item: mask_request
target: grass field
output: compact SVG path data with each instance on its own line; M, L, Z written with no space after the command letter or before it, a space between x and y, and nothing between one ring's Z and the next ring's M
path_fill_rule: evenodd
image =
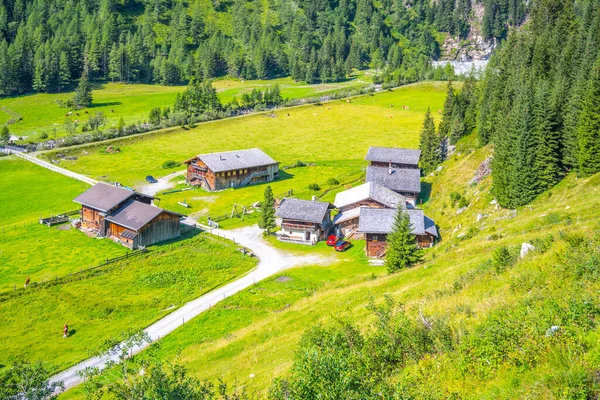
M201 124L193 130L168 133L158 133L123 139L109 144L121 148L119 153L105 153L106 144L80 147L60 152L78 157L77 161L61 161L63 167L101 179L117 181L131 186L142 185L145 175L164 176L175 171L162 169L162 164L169 160L183 161L196 154L215 151L260 147L284 166L295 164L298 160L315 165L282 171L282 179L272 184L274 193L278 195L292 189L298 197L308 199L314 194L324 200L333 201L335 193L350 184L355 184L364 178L365 155L370 145L418 147L419 133L423 116L428 107L435 110L442 107L446 85L440 82L418 84L354 99L348 104L344 99L319 106L314 105L278 110L276 119L258 115ZM161 206L198 217L215 216L230 213L234 203L248 206L262 199L264 184L252 187L211 193L198 190L161 195ZM341 184L335 187L327 184L328 178L336 178ZM322 188L318 191L307 190L310 183L317 183ZM238 225L240 221L225 221L221 226L228 227ZM185 208L176 204L184 199L192 208ZM44 158L53 159L53 152L43 154ZM127 165L127 168L116 168L117 165ZM411 110L402 109L406 104Z
M37 217L78 208L71 200L89 186L19 159L7 156L0 159L1 222L9 224L0 229L0 292L10 292L15 285L20 291L27 277L34 283L51 280L50 284L30 286L22 295L0 302L0 317L2 328L0 335L0 365L8 365L21 358L49 361L52 371L58 371L84 358L104 341L127 329L144 327L184 303L246 272L255 265L256 261L240 254L232 244L189 234L182 240L150 247L151 253L86 272L86 268L100 264L103 259L125 254L127 249L109 240L91 238L65 224L49 228L36 223ZM68 343L62 339L61 329L66 322L76 332ZM78 273L61 280L54 280L73 273Z
M152 247L150 253L81 274L63 284L31 289L29 293L0 303L0 318L3 322L3 328L0 332L0 364L7 365L21 358L45 361L55 373L87 357L90 351L102 348L103 342L131 329L143 328L187 302L227 282L252 268L256 264L255 260L236 251L234 244L198 235L172 243ZM61 329L66 322L74 333L67 341L62 338Z
M8 123L12 134L23 139L23 143L40 141L42 132L46 132L49 140L65 136L65 115L69 110L58 106L57 101L64 101L73 96L72 91L62 93L41 93L10 97L0 99L0 124ZM108 126L115 126L121 117L129 124L147 120L150 108L173 106L176 95L184 90L185 86L169 86L138 84L106 83L96 85L93 89L93 105L87 110L91 113L104 112L108 118ZM325 95L338 90L365 86L371 82L365 71L359 71L348 81L338 83L309 85L293 81L290 77L271 80L244 81L237 79L220 79L215 81L214 85L222 102L229 103L235 95L239 98L243 93L256 88L265 88L276 84L280 85L282 96L291 99ZM82 109L79 116L73 115L72 120L86 121L88 117Z
M47 217L62 212L70 211L79 208L71 200L88 188L87 184L65 177L13 156L11 157L0 157L0 196L1 200L0 213L0 229L18 223L35 221L41 216Z
M558 307L568 307L576 299L562 296L571 275L557 277L558 255L566 245L559 238L563 234L593 234L600 221L600 175L585 180L570 176L548 193L515 213L490 204L489 178L476 185L468 185L476 168L489 155L489 148L467 150L447 161L442 172L426 179L431 191L431 198L425 205L426 212L438 223L443 241L427 252L425 261L421 266L388 276L382 267L373 267L366 264L361 241L338 263L328 266L295 268L270 279L226 300L162 340L159 352L161 359L178 359L200 378L215 379L221 377L230 382L236 381L250 392L264 395L273 378L286 374L291 365L298 340L307 326L328 321L345 313L363 321L365 328L369 322L366 305L372 297L378 300L386 293L405 304L411 316L418 319L418 311L444 318L455 332L465 332L493 325L493 317L514 309L515 314L532 312L551 300ZM525 390L535 387L539 398L562 398L552 396L552 382L557 382L560 367L542 356L534 367L516 367L510 362L520 354L518 347L487 376L471 375L466 381L452 353L438 355L398 372L416 380L424 390L443 387L442 394L456 393L465 398L522 398ZM494 250L501 246L520 246L521 242L543 237L552 234L556 242L552 251L528 258L505 272L496 273L485 268ZM459 215L450 204L449 192L459 191L470 200L470 207ZM558 314L545 316L543 325L535 328L544 332L548 324L558 324ZM504 342L505 337L487 337L481 340L492 340L488 346L513 346ZM313 251L325 254L329 249L321 243L314 248L297 248L298 252ZM81 388L62 395L64 399L81 398ZM584 363L583 356L572 354L572 365ZM586 359L592 363L599 357L589 354ZM294 251L292 245L285 244L286 250ZM485 216L476 223L478 214ZM510 313L505 318L512 324Z

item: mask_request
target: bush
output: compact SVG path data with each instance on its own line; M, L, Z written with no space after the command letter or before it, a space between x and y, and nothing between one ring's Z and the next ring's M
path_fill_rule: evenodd
M502 272L513 265L516 261L516 256L512 253L508 247L504 246L495 250L493 257L492 264L497 273L501 273Z
M536 238L531 240L531 244L535 247L536 251L540 252L541 253L545 253L551 246L554 241L554 236L553 238L552 234L548 234L548 235L542 238Z
M308 188L309 190L318 191L320 190L320 188L319 184L315 183L313 183L308 186Z
M330 185L339 185L340 182L335 178L330 178L327 180L327 184Z
M458 208L461 208L468 207L470 203L466 198L461 196L461 197L458 202Z
M43 140L48 138L48 136L47 132L42 132L39 137L39 139L42 139Z
M180 164L179 162L171 160L170 160L163 163L162 166L163 169L170 169L178 167Z

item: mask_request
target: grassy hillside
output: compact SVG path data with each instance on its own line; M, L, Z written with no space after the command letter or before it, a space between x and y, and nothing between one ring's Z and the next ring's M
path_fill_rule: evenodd
M319 323L329 324L341 315L352 316L364 331L372 330L373 316L366 306L372 298L379 304L386 293L403 304L410 319L418 323L423 315L448 327L450 346L411 359L391 371L394 383L403 382L405 392L417 398L586 398L594 384L594 372L600 362L597 338L600 303L594 293L598 291L598 247L578 248L579 244L595 234L600 220L600 178L577 179L572 175L527 207L512 211L491 204L489 177L478 184L469 183L479 165L489 154L489 148L471 150L467 139L438 175L426 178L432 196L423 206L439 225L443 241L428 251L422 265L387 276L383 267L368 266L359 241L344 261L330 266L292 269L228 299L162 340L159 353L163 359L176 359L201 378L235 380L249 391L264 395L274 377L289 374L300 337L307 327ZM491 261L496 250L505 246L514 254L523 242L533 243L538 249L514 264L501 269ZM450 192L460 192L471 204L461 214L451 205ZM297 250L323 252L332 251L321 244L314 248ZM79 389L65 394L63 398L80 398ZM557 335L547 334L549 327L559 326Z
M23 137L22 144L44 140L40 137L44 131L48 136L45 140L59 138L67 135L64 125L68 109L59 107L57 101L65 101L73 96L73 91L62 93L41 93L10 97L0 98L0 124L8 123L11 133L18 137ZM95 85L93 89L93 105L86 110L91 114L97 112L104 112L108 119L106 127L115 127L122 116L126 124L130 124L147 120L149 112L153 107L173 106L176 94L184 91L185 86L171 86L139 84L107 83ZM359 71L349 80L335 83L310 85L296 82L289 78L281 78L270 80L258 80L220 79L213 82L222 103L228 103L235 97L240 98L242 94L256 88L262 89L279 84L283 98L295 99L326 95L337 90L360 87L370 84L370 80L364 71ZM90 117L81 109L79 115L73 114L71 121L79 120L81 125Z

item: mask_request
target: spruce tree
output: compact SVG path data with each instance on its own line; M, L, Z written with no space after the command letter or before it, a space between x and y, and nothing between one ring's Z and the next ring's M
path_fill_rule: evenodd
M91 86L88 80L88 74L87 69L85 67L81 77L73 99L74 104L79 107L89 107L92 103L92 91Z
M3 125L1 129L0 127L0 145L7 145L10 140L10 133L9 129L7 125Z
M275 210L275 200L273 194L272 189L270 185L265 188L263 201L261 204L261 214L259 222L259 227L264 230L264 236L270 235L276 227Z
M407 268L421 261L423 256L422 250L417 245L415 236L412 233L411 223L408 213L401 208L399 208L395 218L392 232L387 237L387 251L385 263L388 273L392 273L404 268Z
M578 130L578 145L579 149L578 158L578 171L580 175L584 177L600 172L600 55L594 67L589 80L588 89L584 99Z
M440 163L440 144L435 129L435 124L429 108L426 113L420 137L420 145L419 147L421 151L420 166L424 174L426 175L433 171Z

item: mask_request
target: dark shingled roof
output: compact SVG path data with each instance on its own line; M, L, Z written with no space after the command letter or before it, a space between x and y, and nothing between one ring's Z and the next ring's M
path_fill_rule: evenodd
M107 212L131 197L135 194L133 191L120 187L110 185L103 183L98 183L73 200L76 202L103 212Z
M420 173L420 169L404 169L392 168L391 175L388 167L369 166L367 167L366 182L372 182L397 192L421 193Z
M288 198L284 198L280 204L276 212L276 216L280 218L312 223L320 224L324 219L327 211L331 205L330 203L326 202L303 200Z
M365 160L377 162L390 162L400 164L418 165L421 152L421 150L400 148L380 147L370 147Z
M399 211L394 209L370 208L361 208L360 213L359 226L358 231L364 233L373 233L388 234L392 231L396 213ZM413 235L424 235L426 232L438 237L437 230L433 221L424 215L422 210L411 209L403 211L408 213L410 220Z
M208 168L214 172L222 172L247 168L251 168L276 164L278 163L261 150L257 148L252 149L223 152L198 155L199 159L206 164Z
M138 231L160 214L164 212L176 215L181 215L179 214L164 210L158 207L149 205L136 201L132 201L120 208L115 212L105 218L106 220L134 231Z

